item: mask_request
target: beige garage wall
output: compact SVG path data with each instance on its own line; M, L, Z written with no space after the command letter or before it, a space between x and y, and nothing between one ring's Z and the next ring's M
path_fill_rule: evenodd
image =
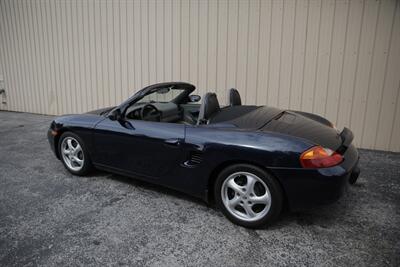
M0 0L0 75L5 87L7 104L2 104L0 109L48 114L74 113L117 104L145 85L163 81L188 81L197 85L199 95L209 91L217 91L221 102L225 103L227 88L236 87L247 104L269 105L313 112L325 116L340 127L349 126L356 135L355 143L360 147L400 151L400 114L399 95L400 73L400 12L399 1L391 0L339 0L233 1L179 1L104 1Z

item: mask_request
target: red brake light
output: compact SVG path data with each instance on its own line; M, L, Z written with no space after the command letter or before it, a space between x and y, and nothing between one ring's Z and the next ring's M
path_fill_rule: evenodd
M343 156L335 152L330 149L321 147L322 146L316 146L307 150L301 154L300 159L301 165L305 168L324 168L331 167L337 165L343 161Z

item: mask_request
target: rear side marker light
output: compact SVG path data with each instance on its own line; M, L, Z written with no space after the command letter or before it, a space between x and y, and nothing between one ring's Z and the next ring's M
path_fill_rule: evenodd
M300 159L301 165L305 168L325 168L334 166L340 164L343 160L343 156L336 152L328 148L324 148L320 146L316 146L307 150L301 154Z

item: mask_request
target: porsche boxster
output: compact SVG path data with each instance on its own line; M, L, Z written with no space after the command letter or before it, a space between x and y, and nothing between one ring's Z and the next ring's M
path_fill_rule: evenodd
M228 105L221 107L215 93L206 93L203 97L193 94L196 86L182 82L169 82L147 86L119 105L77 115L67 115L55 118L48 129L48 138L52 150L68 171L75 175L84 175L95 168L147 181L177 190L214 204L234 223L253 228L269 224L278 217L283 208L297 210L335 201L340 197L348 184L355 183L360 172L358 165L358 151L352 143L353 135L348 128L338 131L332 123L323 117L310 113L281 109L268 106L243 105L238 91L234 88L228 91Z

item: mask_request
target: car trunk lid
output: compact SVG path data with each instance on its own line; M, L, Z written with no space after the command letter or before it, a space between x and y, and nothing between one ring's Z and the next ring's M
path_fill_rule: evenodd
M343 141L341 136L336 129L323 123L311 118L292 111L283 111L277 115L273 118L267 121L259 130L263 131L267 131L276 132L302 138L324 147L329 148L335 151L341 148Z

